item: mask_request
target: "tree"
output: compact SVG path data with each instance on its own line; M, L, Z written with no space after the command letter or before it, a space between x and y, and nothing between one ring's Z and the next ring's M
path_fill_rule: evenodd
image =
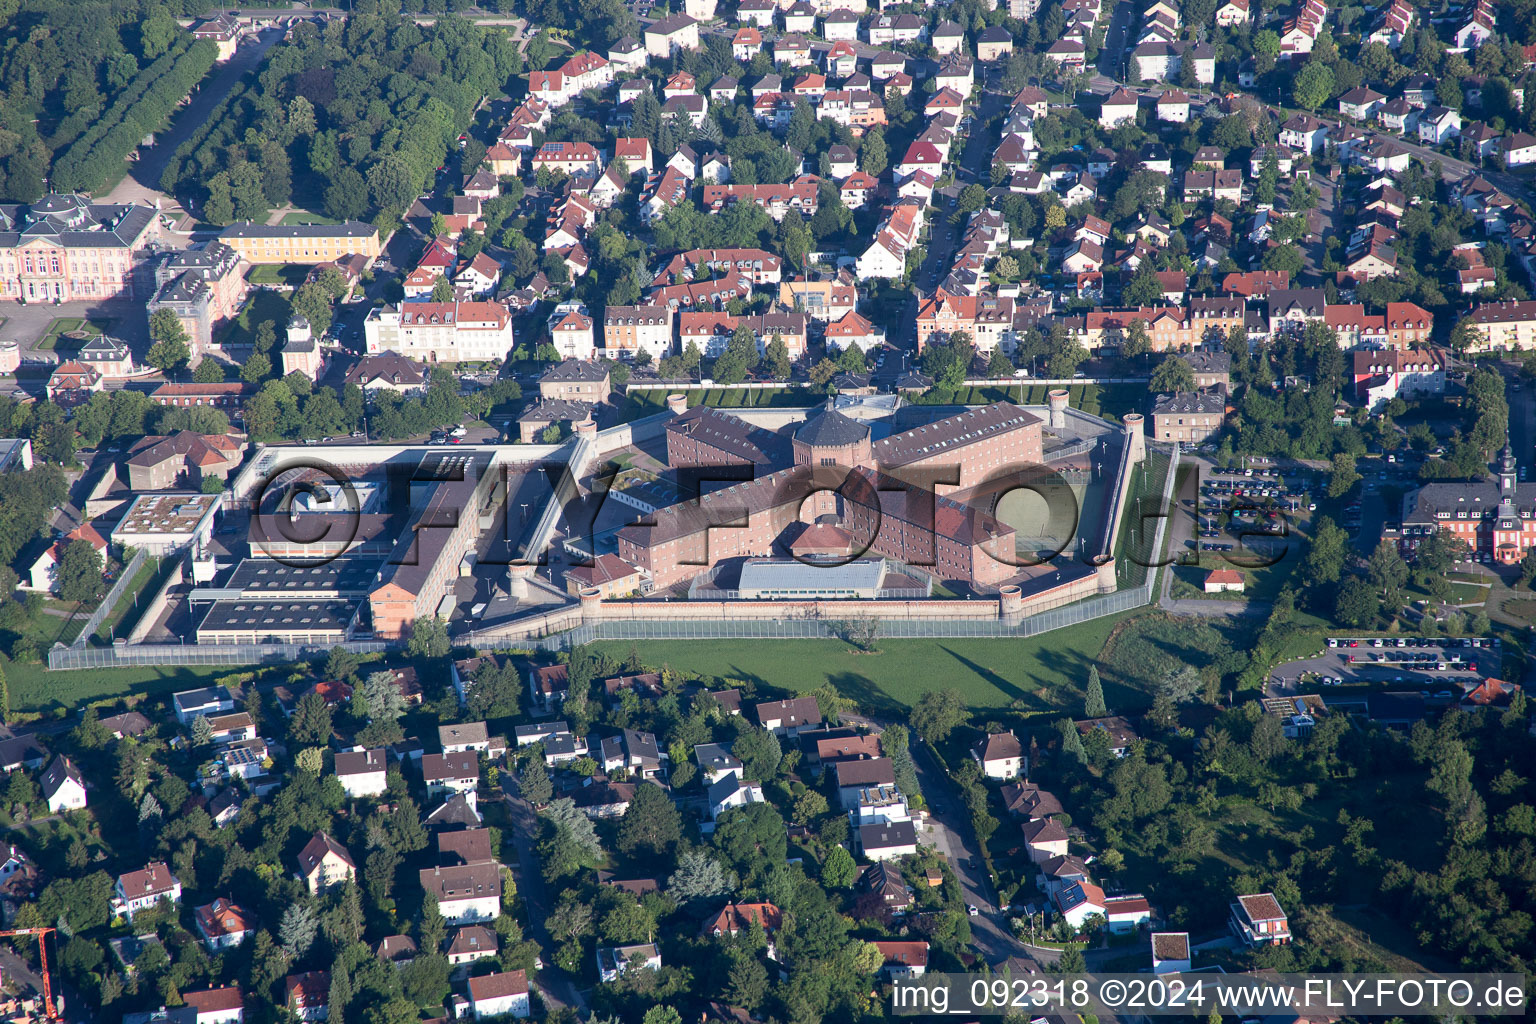
M1341 497L1353 488L1360 480L1362 476L1356 471L1355 456L1345 452L1339 452L1332 457L1332 472L1327 493L1330 498Z
M192 721L191 732L193 742L195 746L206 746L212 743L214 738L214 731L210 721L206 715L196 715Z
M682 1024L682 1018L677 1010L667 1005L656 1005L646 1011L642 1019L642 1024Z
M536 807L545 805L553 794L553 786L542 758L532 757L527 761L518 777L519 789L523 798Z
M1122 302L1128 306L1154 306L1162 300L1163 287L1157 275L1156 269L1151 260L1143 259L1131 279L1122 290Z
M985 206L987 198L986 190L980 183L971 183L963 188L958 196L956 210L961 214L968 215L981 209Z
M272 371L272 362L269 356L260 352L252 352L241 367L240 376L242 381L249 384L259 384L270 376Z
M862 141L860 151L860 169L870 175L878 178L888 167L889 153L883 130L878 127L870 127Z
M1335 615L1340 622L1356 628L1363 628L1374 624L1380 610L1380 601L1374 589L1364 580L1355 576L1349 576L1343 583L1339 590L1335 605Z
M324 669L325 675L328 679L344 681L349 680L356 676L360 665L360 659L356 654L339 645L332 648L328 653Z
M602 846L591 821L574 803L570 798L560 798L552 802L542 813L555 827L558 833L574 842L587 855L595 858L602 856Z
M407 652L412 658L425 659L437 659L447 657L451 647L447 633L447 624L442 620L434 616L426 618L418 618L413 622L410 636L407 642Z
M707 852L700 850L689 850L680 856L677 867L669 878L666 892L679 903L707 900L728 894L736 888L737 880L721 863Z
M387 671L372 672L364 682L363 691L364 706L370 721L383 722L395 721L404 713L405 705L404 699L392 673Z
M792 364L787 346L781 334L776 331L772 336L763 356L763 362L767 375L776 379L787 379L792 371Z
M995 378L1011 377L1014 368L1013 364L1000 346L993 349L989 362L987 373L988 377Z
M1092 719L1106 717L1108 713L1105 701L1101 682L1096 665L1090 665L1089 676L1085 692L1085 702L1084 713L1086 718Z
M1157 366L1149 382L1149 390L1155 394L1163 394L1194 391L1196 384L1193 370L1187 362L1176 355L1170 354Z
M191 354L185 333L179 322L169 310L158 310L155 315L167 314L175 329L175 333L168 333L154 341L146 355L146 359L149 364L164 372L173 372L178 370L190 360ZM153 337L154 325L152 316L151 330Z
M193 381L199 383L222 383L225 379L225 372L223 364L212 358L204 357L199 362L192 375Z
M767 996L769 980L766 970L755 956L739 956L734 958L729 972L725 993L731 1005L755 1011Z
M329 743L333 733L333 712L323 696L316 692L309 692L300 698L289 721L289 737L297 746L325 745Z
M638 787L619 824L617 842L619 849L628 854L645 852L655 855L667 855L681 838L681 820L677 807L659 786L641 783Z
M1409 571L1394 542L1384 537L1373 552L1368 562L1367 571L1372 581L1379 589L1384 600L1401 590L1406 583L1409 575Z
M749 728L733 743L732 752L742 763L745 778L754 781L769 781L777 770L782 758L782 751L778 738L769 729Z
M1297 106L1310 111L1314 111L1328 100L1333 93L1335 82L1333 70L1327 65L1314 58L1308 62L1295 77L1292 83L1293 99Z
M932 743L943 742L959 726L966 722L968 714L963 698L954 688L926 692L914 707L910 717L911 723L918 733Z
M279 928L279 938L282 945L293 957L302 957L313 944L318 932L318 917L313 903L306 901L290 904L283 912Z
M1072 759L1079 764L1086 763L1086 755L1081 736L1074 723L1068 719L1063 718L1057 721L1055 726L1059 737L1059 748L1062 754Z
M444 276L439 275L433 285L430 298L433 303L445 303L452 302L454 298L454 286Z
M66 601L80 603L93 600L101 596L104 590L103 557L89 541L75 538L66 545L60 557L56 572L59 596Z
M857 868L853 858L845 847L839 845L832 848L822 866L821 879L823 886L830 888L846 888L851 886L857 875Z
M713 379L722 384L735 384L744 380L757 361L756 337L751 328L743 323L736 327L723 353L715 362L712 372Z

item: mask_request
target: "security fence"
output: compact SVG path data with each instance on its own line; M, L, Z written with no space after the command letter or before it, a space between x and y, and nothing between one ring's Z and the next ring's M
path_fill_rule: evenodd
M101 648L56 646L47 653L49 670L117 668L140 666L233 666L288 662L322 656L336 645L359 654L384 652L394 645L376 641L355 641L334 645L253 644L249 645L145 644L120 643ZM706 620L660 618L604 620L544 638L518 638L515 646L554 652L598 640L664 640L837 638L843 622L830 619L752 619ZM1139 584L1013 620L999 619L879 618L877 637L892 639L964 638L1026 638L1152 604L1157 590L1157 572L1147 570ZM1149 445L1148 470L1163 472L1160 509L1168 509L1180 459L1176 445L1169 456ZM1150 561L1160 558L1169 519L1156 517L1150 544L1133 546ZM1148 481L1146 491L1154 493L1155 482ZM1125 544L1122 555L1132 549Z
M707 619L607 619L544 638L517 640L518 646L555 652L599 640L819 639L836 638L843 624L831 619ZM877 636L890 639L961 638L1020 638L1029 637L1149 605L1155 598L1157 573L1144 570L1139 584L1011 621L1000 619L879 618ZM1168 455L1148 447L1149 470L1163 470L1160 508L1166 510L1172 497L1179 457L1177 447ZM1169 519L1160 516L1145 548L1138 542L1136 553L1152 561L1160 558Z
M120 668L150 666L235 666L298 661L323 656L334 646L340 646L357 654L382 653L391 647L389 643L373 641L353 641L337 645L247 644L213 645L183 644L116 644L102 648L56 646L48 652L48 669L53 670Z
M74 642L76 648L84 647L123 596L126 590L136 578L141 568L149 556L146 550L139 549L126 567L123 568L117 580L80 632Z

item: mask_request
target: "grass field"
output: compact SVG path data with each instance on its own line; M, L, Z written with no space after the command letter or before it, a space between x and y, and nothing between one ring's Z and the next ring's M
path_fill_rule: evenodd
M319 214L301 210L295 210L284 215L280 222L284 226L310 225L316 224L323 225L332 225L340 223L335 219Z
M281 332L290 317L290 308L287 299L277 293L265 290L252 290L248 301L239 314L223 327L219 340L223 347L248 347L253 345L259 324L270 319L276 323L276 330Z
M926 691L954 687L974 709L1015 707L1024 712L1053 711L1076 703L1089 666L1122 616L1101 619L1026 639L879 640L877 654L858 654L840 640L745 640L636 642L640 658L647 666L667 665L686 674L747 681L786 691L809 692L830 681L837 691L867 710L896 711L911 707ZM631 647L628 641L609 641L595 645L617 661L626 658Z
M110 328L111 320L91 320L75 317L59 317L50 321L43 336L35 347L40 350L53 350L63 335L70 332L79 331L91 335L105 334Z
M110 642L114 638L125 634L124 619L131 614L136 616L136 596L146 600L149 595L144 592L155 575L160 563L159 559L150 558L145 561L119 598L117 604L103 619L96 632L94 639Z
M12 709L23 712L45 712L54 710L72 713L89 702L136 693L160 695L205 685L212 679L238 670L229 666L212 666L83 670L51 673L41 664L23 665L1 658L9 687Z
M252 267L247 274L247 280L252 284L261 284L279 286L296 287L303 283L311 268L302 264L261 264Z

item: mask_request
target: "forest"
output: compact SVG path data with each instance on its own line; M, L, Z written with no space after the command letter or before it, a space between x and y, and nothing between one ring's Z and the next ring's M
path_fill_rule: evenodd
M522 68L521 57L505 31L484 29L461 19L446 19L426 28L399 16L360 15L322 28L307 22L296 28L292 41L274 48L261 72L233 93L178 151L159 184L195 209L204 221L217 224L264 217L269 208L293 201L341 219L400 214L431 182L483 98L498 94Z
M204 6L200 3L161 3L143 0L109 3L74 0L0 0L0 198L29 203L42 196L45 179L55 187L89 189L112 186L123 171L123 162L145 135L157 130L179 101L211 68L216 53L211 44L195 44L174 20Z

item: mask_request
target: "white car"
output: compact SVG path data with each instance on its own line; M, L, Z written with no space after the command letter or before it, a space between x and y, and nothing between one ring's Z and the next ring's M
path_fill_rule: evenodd
M463 437L467 435L467 428L461 425L455 427L449 432L449 436L458 437Z
M974 917L979 916L979 909L974 905L968 905L967 910L968 916Z

